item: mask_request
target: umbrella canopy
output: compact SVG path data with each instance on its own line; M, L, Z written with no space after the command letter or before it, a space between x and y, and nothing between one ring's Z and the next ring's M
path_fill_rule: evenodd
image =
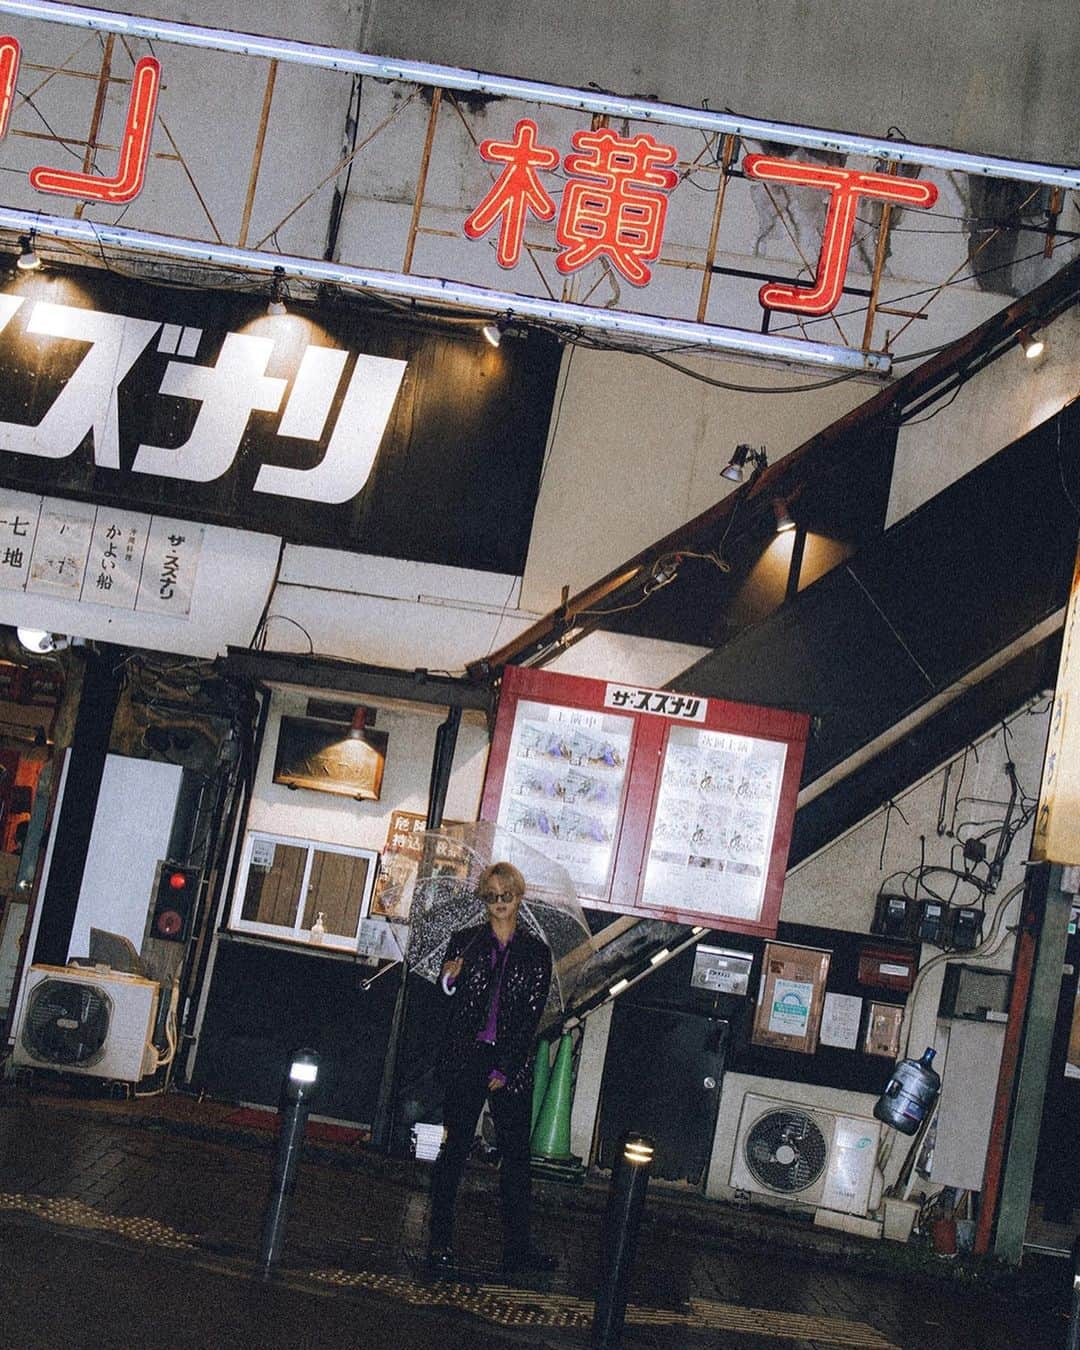
M409 891L401 908L408 907L410 931L406 957L412 971L431 981L437 980L450 935L457 930L487 921L487 913L476 888L482 871L493 862L504 861L513 864L525 877L526 891L517 919L522 928L546 943L552 952L553 971L548 1001L541 1023L542 1029L558 1019L571 995L579 969L594 952L594 944L572 882L564 867L487 821L425 832L419 836L422 845L420 857L413 865L412 876L400 876L396 884Z

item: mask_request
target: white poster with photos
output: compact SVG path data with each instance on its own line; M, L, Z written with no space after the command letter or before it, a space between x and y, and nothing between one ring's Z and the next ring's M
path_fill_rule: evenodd
M603 897L611 869L634 722L633 717L522 700L518 702L497 823L566 868L581 896Z
M711 916L757 920L763 905L787 750L786 743L673 724L668 737L647 860L641 905L659 908L676 908Z

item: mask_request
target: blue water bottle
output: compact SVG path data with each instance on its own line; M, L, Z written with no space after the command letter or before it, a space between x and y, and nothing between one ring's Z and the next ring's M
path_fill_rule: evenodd
M935 1103L941 1086L940 1076L931 1066L936 1051L929 1046L919 1060L907 1059L897 1063L883 1093L873 1109L873 1116L904 1134L912 1135L916 1133Z

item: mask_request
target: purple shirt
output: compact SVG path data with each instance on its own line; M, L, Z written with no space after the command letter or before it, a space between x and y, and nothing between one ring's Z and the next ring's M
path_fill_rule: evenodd
M491 965L493 970L497 969L494 989L490 1002L487 1022L476 1037L477 1042L494 1045L496 1041L498 1012L501 992L501 985L509 946L513 936L504 944L494 937L494 946L491 953Z

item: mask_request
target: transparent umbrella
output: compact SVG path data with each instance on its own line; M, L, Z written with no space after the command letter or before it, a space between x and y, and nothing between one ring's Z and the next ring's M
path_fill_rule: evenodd
M506 861L518 868L526 880L526 893L517 920L524 930L543 940L552 951L553 973L547 1005L541 1021L541 1029L556 1021L568 1004L579 970L594 952L594 943L567 869L509 833L485 821L422 833L420 857L396 874L393 883L401 892L395 899L398 909L409 913L409 938L406 955L410 969L430 981L437 980L449 938L455 930L486 922L486 911L476 889L481 872L493 862Z

